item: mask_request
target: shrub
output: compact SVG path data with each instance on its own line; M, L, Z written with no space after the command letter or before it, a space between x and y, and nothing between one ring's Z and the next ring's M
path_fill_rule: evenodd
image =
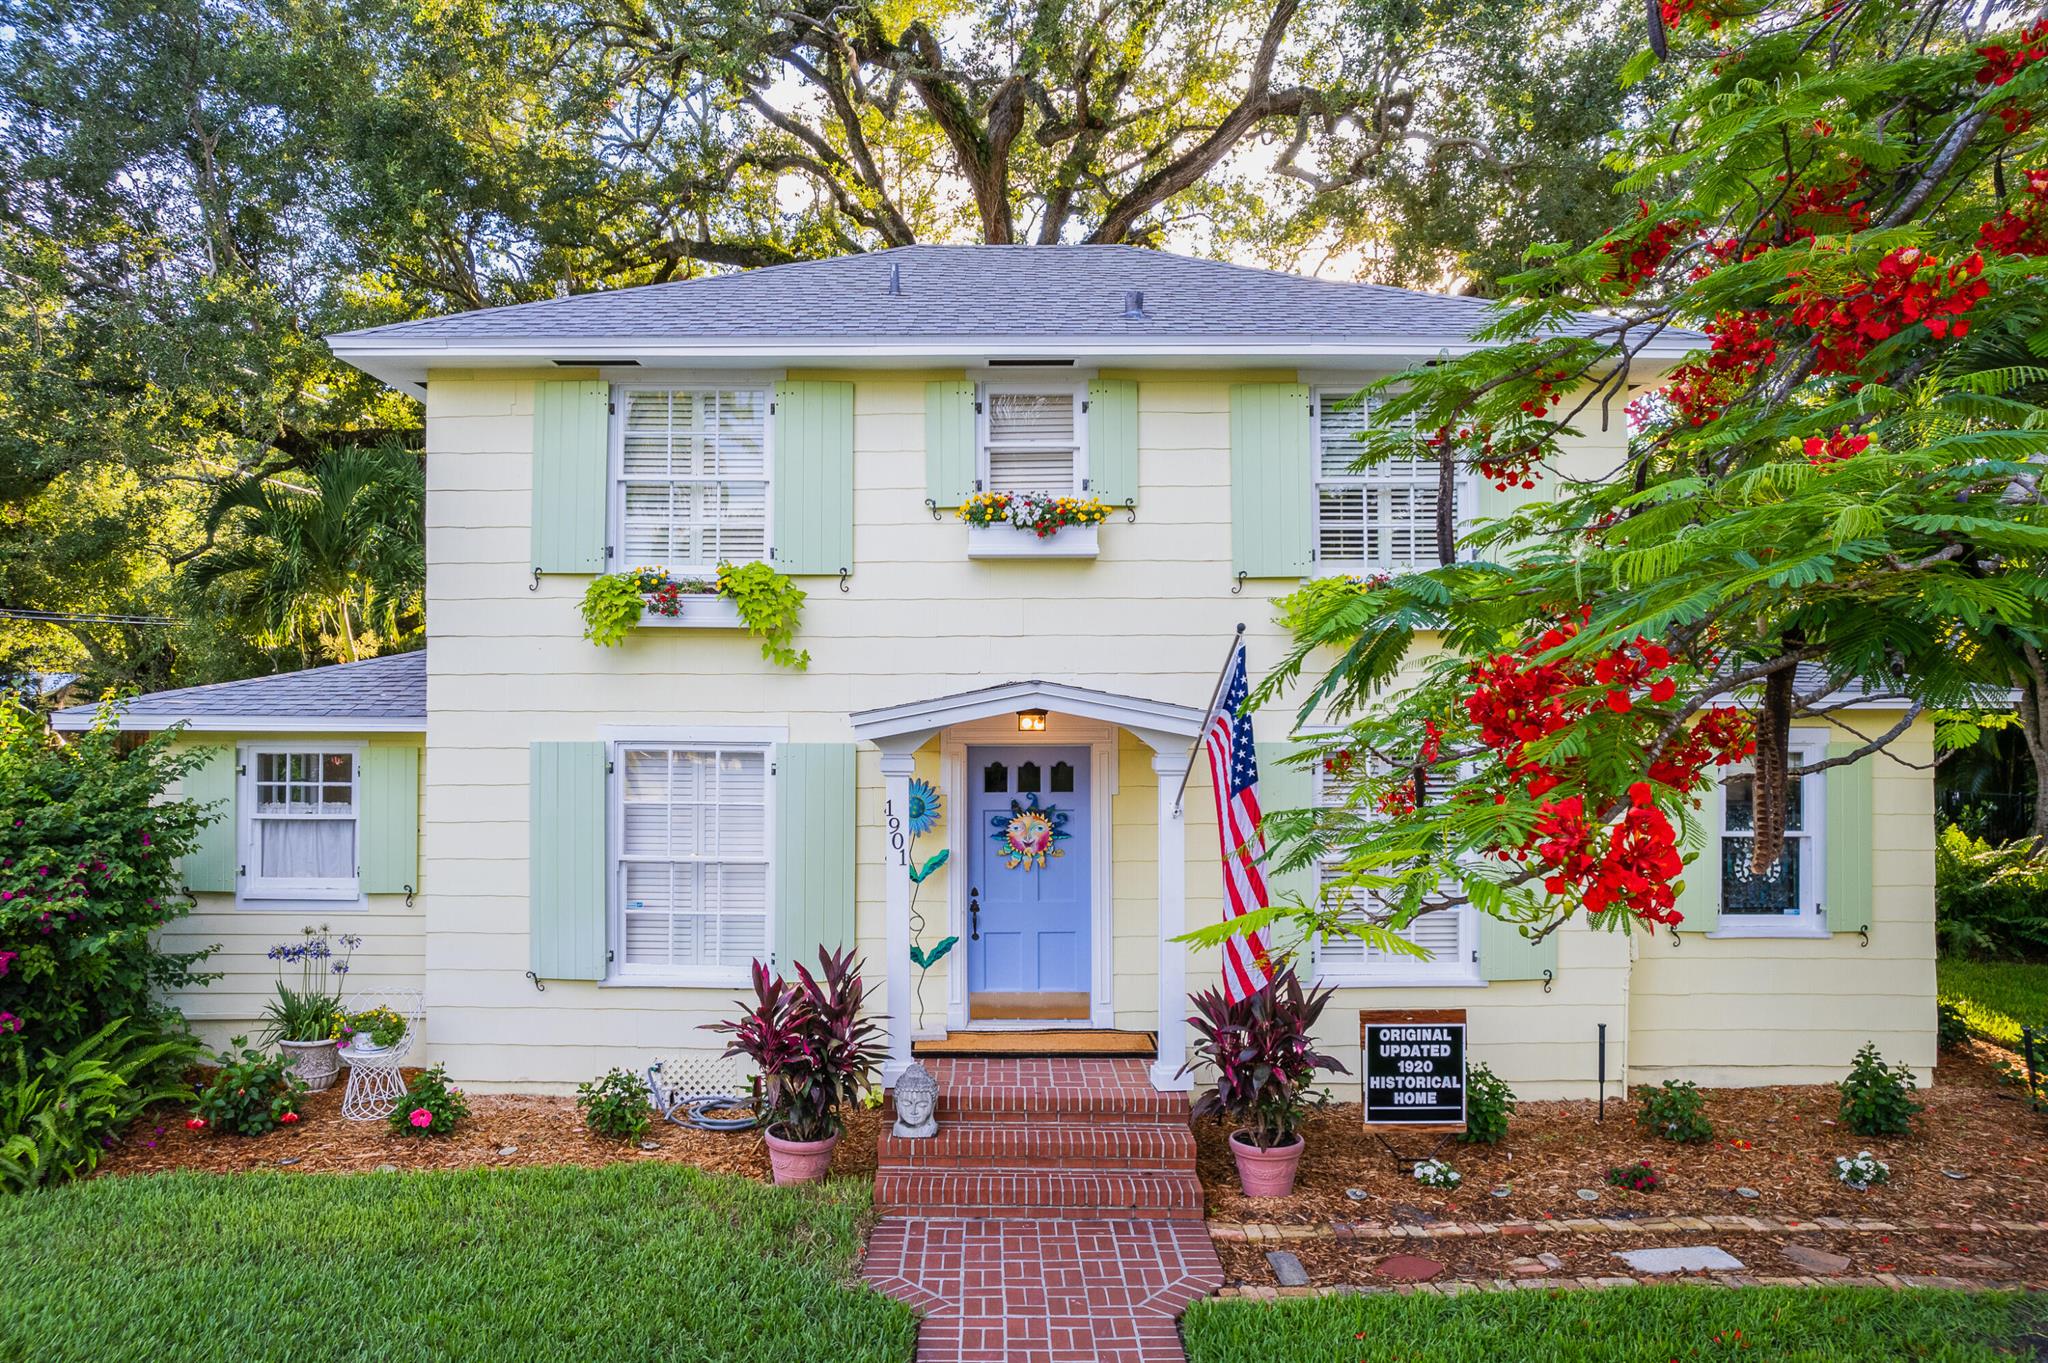
M34 1067L20 1050L13 1056L13 1072L0 1087L0 1190L17 1191L90 1173L106 1148L150 1103L185 1096L185 1087L161 1077L193 1059L197 1047L185 1036L162 1037L151 1027L137 1028L118 1018L64 1053L46 1053Z
M1339 1061L1313 1050L1312 1030L1334 991L1305 991L1291 965L1245 998L1234 1001L1213 987L1191 999L1196 1014L1188 1020L1199 1036L1181 1074L1201 1065L1214 1069L1215 1081L1192 1106L1193 1117L1218 1116L1233 1120L1259 1149L1291 1144L1312 1099L1309 1084L1317 1070L1347 1073Z
M6 816L0 819L0 1074L15 1053L66 1055L118 1018L140 1043L185 1031L182 1019L160 1001L167 993L212 979L194 968L215 950L163 951L155 934L190 911L176 860L194 848L199 827L221 811L164 797L169 786L197 763L197 754L174 754L170 734L158 734L124 753L110 719L65 745L55 743L32 717L11 704L0 704L0 789L6 792ZM166 1069L137 1081L148 1085L171 1074L171 1051L159 1057Z
M1953 823L1941 830L1936 843L1936 928L1942 951L1947 954L2015 958L2048 956L2048 916L2040 907L2048 901L2048 859L2036 855L2030 839L2005 845L1988 844Z
M263 1041L312 1042L338 1038L345 1021L338 996L361 938L347 933L330 939L330 930L324 924L320 928L304 927L299 941L276 944L269 949L268 958L277 962L276 998L265 1006ZM299 983L296 987L286 984L283 973L287 963L299 966ZM336 959L335 947L347 953Z
M438 1064L417 1074L408 1086L405 1094L388 1119L391 1129L398 1134L421 1136L444 1136L450 1134L458 1122L471 1114L462 1090L449 1084L443 1066Z
M297 1109L307 1092L285 1058L249 1047L246 1037L234 1037L229 1051L217 1056L218 1067L211 1079L199 1089L193 1112L208 1128L253 1137L299 1121Z
M1867 1043L1857 1054L1849 1074L1840 1084L1840 1117L1844 1124L1861 1136L1909 1135L1911 1117L1924 1109L1912 1099L1913 1073L1904 1063L1887 1068L1873 1043Z
M1963 1011L1953 1002L1942 1000L1937 1002L1937 1043L1941 1050L1952 1050L1962 1047L1970 1038L1970 1029Z
M1413 1176L1418 1183L1428 1187L1447 1190L1454 1189L1462 1183L1462 1175L1446 1162L1431 1157L1418 1161L1413 1170Z
M1466 1129L1459 1138L1466 1143L1496 1145L1506 1138L1510 1116L1515 1112L1515 1095L1507 1083L1499 1078L1484 1064L1469 1065L1467 1076Z
M1611 1167L1606 1173L1607 1185L1643 1193L1658 1191L1661 1186L1661 1177L1647 1161L1639 1161L1635 1163Z
M1658 1088L1644 1086L1638 1091L1641 1099L1636 1121L1642 1129L1663 1139L1677 1143L1699 1143L1712 1139L1713 1128L1704 1111L1704 1095L1692 1081L1665 1080Z
M1887 1182L1889 1178L1889 1166L1866 1150L1853 1157L1838 1156L1835 1160L1838 1180L1853 1189L1861 1190Z
M776 1135L791 1141L822 1141L844 1130L838 1108L855 1101L885 1056L880 1025L861 1014L866 999L859 964L851 952L820 949L818 975L798 964L796 983L789 983L756 960L751 968L756 1001L740 1018L706 1025L706 1029L733 1034L724 1056L752 1059L762 1074L766 1122Z
M577 1100L586 1128L594 1134L617 1140L638 1139L647 1129L652 1117L647 1086L643 1079L623 1069L613 1068L596 1080L578 1086Z

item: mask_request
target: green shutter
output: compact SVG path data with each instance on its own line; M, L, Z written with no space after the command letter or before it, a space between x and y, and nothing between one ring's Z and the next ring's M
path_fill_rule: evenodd
M1699 854L1685 866L1675 907L1683 916L1678 930L1685 932L1711 932L1717 929L1721 902L1721 874L1722 848L1719 833L1722 795L1717 779L1716 787L1703 802L1704 807L1693 821L1695 836L1683 842L1682 854Z
M1230 420L1233 571L1252 577L1299 577L1308 573L1311 559L1311 439L1309 389L1297 384L1233 384Z
M1315 802L1312 773L1306 768L1286 763L1284 759L1294 751L1294 745L1282 742L1263 742L1256 745L1261 807L1268 810L1309 808ZM1267 872L1269 899L1276 904L1298 900L1313 906L1319 894L1318 875L1313 865L1283 872Z
M833 381L789 381L775 385L772 555L774 566L784 573L828 575L853 567L853 384Z
M855 943L855 748L851 743L779 744L775 750L775 920L773 937L776 969L787 974L797 964L815 967L819 947L852 947Z
M1825 879L1822 896L1830 932L1865 932L1872 926L1874 823L1872 758L1828 769L1823 774L1825 785ZM1862 745L1848 739L1828 744L1828 758L1843 756Z
M1137 422L1138 387L1135 381L1096 379L1089 383L1087 416L1089 492L1112 507L1135 501L1138 494Z
M963 379L927 382L925 426L927 486L928 496L939 508L957 507L976 491L978 460L976 385Z
M606 976L607 874L606 812L608 803L605 744L591 742L539 742L530 748L530 809L529 922L532 971L540 978L599 980Z
M1551 484L1547 481L1539 481L1534 489L1524 489L1517 485L1503 490L1496 487L1493 481L1475 473L1471 476L1469 485L1475 488L1470 509L1461 506L1459 511L1467 513L1469 523L1459 525L1458 532L1461 539L1468 530L1479 523L1505 518L1532 504L1551 500Z
M238 856L238 822L236 802L237 754L232 747L203 749L202 761L182 778L183 797L202 806L213 804L209 822L200 829L196 848L182 860L184 886L192 891L231 892L237 890Z
M606 542L609 429L609 387L598 380L540 381L536 386L533 437L532 502L532 549L534 569L541 572L597 574L607 571Z
M1555 977L1558 961L1558 936L1568 928L1561 927L1538 941L1529 940L1518 925L1505 922L1495 916L1481 912L1478 916L1478 964L1481 977L1489 981L1536 980Z
M420 749L412 743L372 744L366 749L361 784L361 885L365 894L407 894L418 886L419 779Z

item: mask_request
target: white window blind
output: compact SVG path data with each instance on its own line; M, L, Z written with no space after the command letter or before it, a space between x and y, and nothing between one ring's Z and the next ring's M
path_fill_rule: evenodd
M1048 492L1068 495L1076 490L1077 404L1073 393L990 392L987 397L986 490L996 492Z
M245 836L246 888L251 895L267 897L353 898L358 891L358 762L354 751L308 749L254 750L245 765L250 779Z
M1427 960L1381 948L1349 934L1326 937L1316 947L1319 972L1328 977L1394 981L1412 979L1421 983L1447 976L1469 978L1475 974L1476 921L1469 906L1423 913L1396 934L1432 953ZM1370 892L1355 887L1341 891L1332 887L1341 875L1334 858L1319 864L1319 890L1325 904L1345 906L1345 917L1357 921L1384 920L1389 908ZM1332 776L1319 772L1315 783L1318 806L1331 807L1343 798ZM1385 774L1386 766L1371 760L1361 763L1374 776Z
M1402 570L1433 565L1439 561L1437 538L1439 467L1435 458L1399 456L1359 470L1353 467L1364 451L1363 433L1376 428L1370 399L1359 395L1318 394L1316 406L1315 543L1318 561ZM1412 429L1412 420L1404 418L1388 429Z
M740 563L761 560L767 555L769 476L767 442L769 394L759 389L677 389L625 389L617 499L619 551L614 567L662 566L679 576L708 576L722 560Z
M617 894L620 907L616 962L621 974L667 976L731 973L768 954L768 754L763 748L635 745L622 748L617 759L618 832Z

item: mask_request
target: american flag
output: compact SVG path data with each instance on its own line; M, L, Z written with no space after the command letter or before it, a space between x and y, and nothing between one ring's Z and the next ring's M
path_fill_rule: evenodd
M1252 719L1240 711L1249 691L1246 648L1240 641L1226 667L1227 680L1206 725L1204 743L1209 759L1229 911L1233 918L1269 905L1268 888L1260 865L1265 851L1258 794L1258 775ZM1231 936L1225 943L1225 995L1241 1001L1273 977L1262 938L1255 932Z

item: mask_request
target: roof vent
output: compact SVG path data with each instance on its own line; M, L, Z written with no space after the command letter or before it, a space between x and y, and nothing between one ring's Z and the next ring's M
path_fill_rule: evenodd
M1144 292L1137 290L1127 290L1124 294L1124 303L1122 316L1127 319L1143 319L1149 317L1144 305Z
M887 292L890 296L899 296L903 293L900 263L891 261L890 274Z

